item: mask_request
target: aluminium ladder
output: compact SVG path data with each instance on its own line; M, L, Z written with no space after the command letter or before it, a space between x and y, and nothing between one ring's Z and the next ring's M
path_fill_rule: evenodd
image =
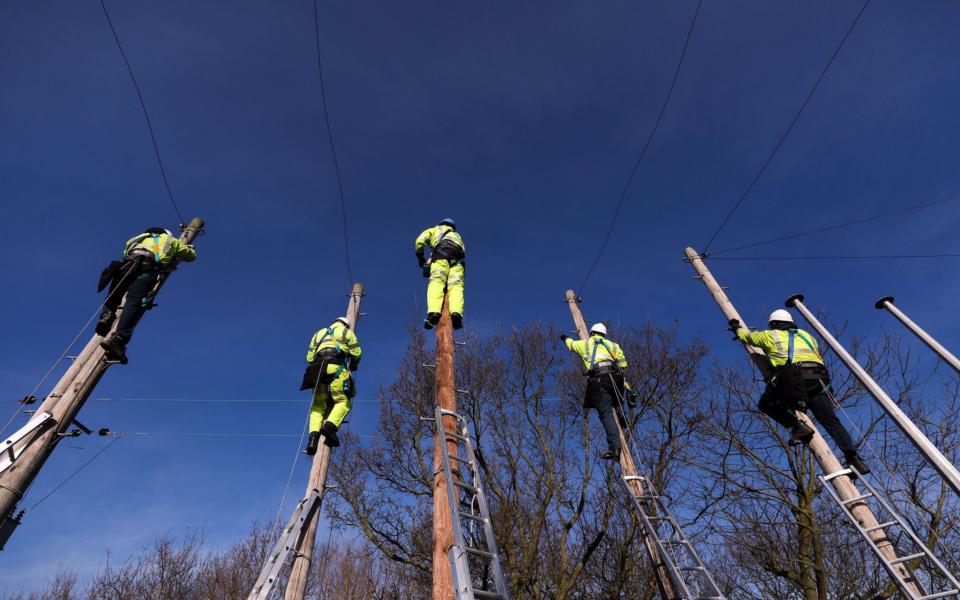
M452 516L453 545L448 552L452 570L456 600L509 600L509 595L503 575L479 468L465 418L454 412L435 407L435 422L441 455L449 504ZM488 568L496 591L476 589L470 559L474 559L477 569ZM465 458L450 455L446 442L454 442L463 449ZM456 433L444 429L443 420L444 416L453 418L456 422ZM468 545L464 529L469 530L471 539L482 541L484 548ZM453 469L453 461L464 467Z
M318 491L314 489L308 497L301 500L264 565L252 590L246 600L267 600L278 580L280 572L294 555L304 534L306 526L310 521L314 512L319 509L321 499Z
M946 598L960 598L960 583L947 568L920 539L907 522L883 496L858 472L852 466L827 475L819 475L818 478L833 500L840 508L868 544L890 576L894 579L900 591L911 600L932 600ZM918 559L930 566L928 572L931 584L935 578L941 578L947 581L949 585L945 591L933 592L919 596L895 566L904 563ZM885 557L880 551L877 542L872 539L869 534L875 531L881 531L885 534L883 539L893 544L893 539L887 534L888 530L897 526L917 548L916 552L891 560ZM862 503L871 498L875 499L879 508L889 516L890 520L868 528L863 527L852 513L851 506L857 503ZM849 500L842 500L828 482L833 479L845 475L856 479L868 490L863 494Z
M667 508L653 484L646 477L625 475L622 478L633 500L644 529L647 535L654 543L664 568L668 573L680 600L726 600L709 571L685 535L679 524ZM642 490L638 495L629 482L636 482Z

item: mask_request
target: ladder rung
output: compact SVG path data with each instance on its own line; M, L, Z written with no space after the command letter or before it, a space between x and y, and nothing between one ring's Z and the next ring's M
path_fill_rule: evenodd
M470 513L462 513L458 511L458 515L462 518L467 518L479 522L483 522L486 520L483 516Z
M475 494L480 490L474 486L458 480L453 480L453 484L465 490Z
M469 439L465 436L455 433L444 430L444 434L448 437L451 437L465 442Z
M483 590L479 590L473 589L472 591L475 598L489 600L505 600L504 596L496 592L491 592Z
M864 500L868 498L873 497L873 493L867 493L850 499L841 501L841 504L846 505L855 503Z
M683 566L678 568L682 571L704 571L705 569L704 567L700 566Z
M458 413L445 409L440 408L440 411L441 415L454 417L454 418L458 420L462 420L463 417L458 414Z
M854 473L848 468L843 468L843 469L827 475L823 477L823 481L829 481L835 478L842 476L848 476Z
M489 560L495 558L495 557L492 553L475 548L468 546L464 546L463 549L466 553L485 558Z
M898 564L919 558L924 558L922 557L928 556L923 552L914 554L898 558L888 562L891 564Z
M951 589L951 590L943 592L936 593L920 597L918 600L934 600L960 594L960 590L955 589Z
M885 529L892 526L896 525L896 522L891 521L884 523L864 529L863 532L868 533L879 530Z
M453 460L463 464L466 464L471 465L470 461L464 458L460 458L459 456L451 455L447 456L451 460Z

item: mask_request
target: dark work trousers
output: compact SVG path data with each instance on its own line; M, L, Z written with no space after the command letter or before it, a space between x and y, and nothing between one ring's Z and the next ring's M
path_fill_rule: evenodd
M148 267L141 267L127 276L127 280L120 284L116 289L112 289L105 308L112 312L116 310L125 292L127 299L124 304L115 335L121 341L126 344L130 341L134 329L146 310L151 305L153 289L158 279L159 272L156 268Z
M584 408L595 408L605 432L608 449L619 453L621 446L615 411L619 414L621 410L618 405L615 388L609 373L597 376L588 376L584 404Z
M836 415L831 397L824 388L830 389L829 374L825 367L801 367L796 364L779 368L773 383L768 383L757 407L785 428L792 428L798 420L793 411L809 408L818 422L825 428L840 450L846 454L856 453L856 448L849 433Z

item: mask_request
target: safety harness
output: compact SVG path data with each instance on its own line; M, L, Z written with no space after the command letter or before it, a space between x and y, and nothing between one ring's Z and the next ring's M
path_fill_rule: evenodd
M348 366L348 358L340 343L340 339L334 335L334 325L324 329L324 334L316 344L317 349L314 358L308 366L300 389L309 389L314 388L321 382L328 383L337 379ZM325 373L327 364L336 364L340 366L332 376ZM334 348L318 349L331 336L335 344Z

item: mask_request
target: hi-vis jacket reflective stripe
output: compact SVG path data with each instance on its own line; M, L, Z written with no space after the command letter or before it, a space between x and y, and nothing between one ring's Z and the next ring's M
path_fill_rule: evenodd
M162 266L166 266L175 259L179 261L190 262L196 259L196 251L183 243L176 237L166 234L151 234L145 233L134 237L126 242L124 255L138 254L142 251L146 251L153 255L154 262Z
M823 360L818 351L817 341L807 332L801 329L779 330L767 330L752 332L742 328L738 332L738 338L742 341L763 350L774 367L801 362L812 362L823 364Z
M355 366L360 360L362 351L357 338L353 331L342 322L338 321L330 326L317 331L311 340L306 357L307 363L311 363L319 350L334 348L352 357Z
M626 358L618 344L599 335L594 335L586 340L575 340L569 337L565 341L566 346L572 351L579 355L583 362L584 372L588 371L597 363L606 361L613 362L621 368L627 368Z
M465 253L465 247L461 236L449 225L443 224L428 229L422 232L417 238L415 244L415 249L418 254L422 253L425 246L435 249L441 238L445 241L451 241L461 248Z

